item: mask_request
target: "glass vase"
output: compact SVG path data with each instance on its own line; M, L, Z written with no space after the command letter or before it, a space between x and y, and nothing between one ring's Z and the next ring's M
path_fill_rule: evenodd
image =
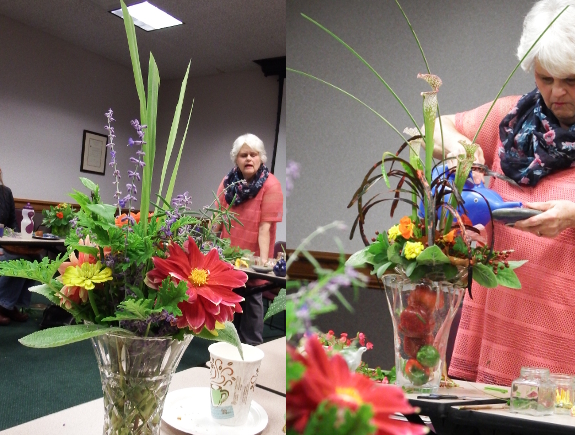
M425 279L413 282L401 275L385 275L383 279L387 299L392 318L394 333L394 343L396 375L396 384L408 392L433 393L439 389L442 374L445 364L447 343L452 321L464 297L465 289L448 282Z
M54 226L50 228L50 233L54 235L62 238L66 238L70 231L70 227L71 226L68 225L64 226Z
M188 333L182 341L170 338L146 338L109 333L91 339L98 363L101 378L105 409L103 435L160 435L161 417L164 403L173 374L193 336Z

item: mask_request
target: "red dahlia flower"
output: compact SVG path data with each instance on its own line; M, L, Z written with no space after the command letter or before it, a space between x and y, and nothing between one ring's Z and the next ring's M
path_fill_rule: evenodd
M368 404L372 406L373 416L371 422L377 429L376 435L408 435L423 434L427 432L426 426L409 423L389 418L396 412L408 414L414 413L415 409L409 405L401 388L377 383L362 375L350 371L343 357L337 354L329 359L319 340L314 336L307 340L305 347L306 353L305 357L299 354L292 348L287 348L294 360L303 363L306 369L305 373L299 381L292 383L286 402L287 420L288 426L303 434L311 414L323 400L327 400L330 404L339 408L347 408L354 413L362 404Z
M234 270L233 266L221 260L217 250L213 249L206 255L202 254L191 236L184 244L184 250L178 244L171 244L168 248L169 253L166 259L153 256L154 269L147 273L145 282L150 287L156 289L161 285L162 280L169 276L175 284L185 280L188 287L188 300L177 304L182 311L183 315L177 318L177 327L182 328L188 326L196 333L200 333L204 326L211 331L216 330L216 322L222 324L227 321L232 321L234 312L242 312L239 302L245 299L232 291L236 288L243 287L248 278L244 272Z

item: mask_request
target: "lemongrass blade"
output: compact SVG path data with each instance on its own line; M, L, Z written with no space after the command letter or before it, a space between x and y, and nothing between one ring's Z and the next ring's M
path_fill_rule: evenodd
M330 83L312 75L301 71L290 68L286 68L286 71L288 71L303 75L307 77L311 78L331 87L339 91L353 99L358 102L371 111L381 119L397 133L402 139L402 141L405 141L405 137L391 123L374 109L350 93Z
M406 113L410 118L414 125L419 131L419 126L405 105L399 97L377 71L358 53L350 46L346 43L340 38L328 29L316 21L302 13L301 15L308 20L323 30L339 42L353 54L373 72L376 77L380 80L401 106Z

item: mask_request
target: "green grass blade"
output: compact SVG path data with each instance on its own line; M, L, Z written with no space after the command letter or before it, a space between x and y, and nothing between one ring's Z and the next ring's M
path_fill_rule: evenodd
M140 101L140 115L142 119L146 111L146 100L144 87L139 56L134 24L132 19L123 0L121 0L121 6L123 14L123 18L127 36L130 54L134 75L137 93Z
M519 61L506 80L494 100L482 121L474 137L473 138L472 143L476 143L475 142L483 126L495 104L498 99L510 80L526 57L527 57L534 47L546 32L563 13L570 6L568 5L557 15L538 37L525 54Z
M179 98L176 107L168 140L166 148L166 152L163 166L160 181L159 193L161 196L166 172L175 141L179 125L183 102L187 84L190 66L191 62L189 62L187 68L185 75L182 81ZM176 178L172 173L172 179ZM180 156L181 154L181 147L180 149ZM168 204L170 200L168 197Z
M157 115L158 95L160 83L159 72L153 55L150 53L148 77L147 111L145 119L147 126L145 137L146 144L142 145L145 153L144 159L145 165L143 169L140 210L147 215L149 208L155 156L156 142L156 129ZM148 219L142 219L140 223L145 232L148 224Z
M414 125L419 131L419 126L405 105L398 96L392 89L379 73L358 53L351 47L340 38L328 29L316 21L302 13L301 15L308 20L323 30L339 42L353 54L373 72L376 77L380 80L401 106L406 113L410 118Z
M193 99L188 119L180 147L178 154L167 191L165 199L169 202L171 201L171 196L172 196L176 178L182 153L184 145L188 130L189 124L193 110L194 99Z
M427 71L430 75L431 73L428 62L425 55L421 44L417 36L413 27L403 9L400 4L398 0L396 0L396 3L405 19L415 39L426 66Z
M288 71L300 74L318 81L331 87L341 92L350 97L361 104L367 108L371 111L381 119L389 126L401 137L402 141L405 141L405 138L402 133L398 130L385 118L374 109L353 95L346 91L328 82L314 76L310 74L297 70L290 68L286 68L286 71Z

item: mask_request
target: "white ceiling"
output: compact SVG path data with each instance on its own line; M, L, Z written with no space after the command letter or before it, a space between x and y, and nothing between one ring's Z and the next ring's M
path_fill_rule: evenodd
M253 60L286 56L286 0L148 0L153 4L180 20L185 25L149 32L136 29L142 69L147 69L148 53L152 52L156 60L162 79L174 79L183 77L187 64L192 59L190 75L196 76L261 69ZM49 34L131 68L130 59L123 21L107 11L120 7L120 0L0 0L0 14ZM142 0L125 1L127 5L138 3Z

